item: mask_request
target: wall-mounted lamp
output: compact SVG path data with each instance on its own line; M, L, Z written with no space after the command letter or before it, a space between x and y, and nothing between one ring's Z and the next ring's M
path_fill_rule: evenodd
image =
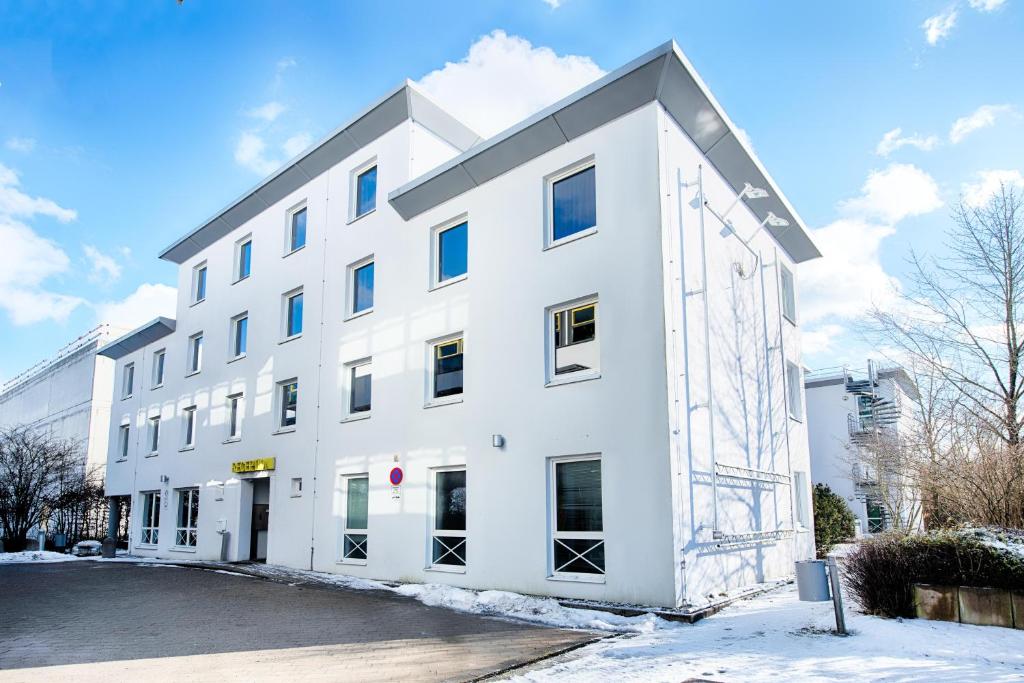
M492 446L499 449L504 448L505 444L505 436L498 434L493 434L492 437Z
M169 476L167 475L160 475L160 482L163 483L168 483L169 481Z

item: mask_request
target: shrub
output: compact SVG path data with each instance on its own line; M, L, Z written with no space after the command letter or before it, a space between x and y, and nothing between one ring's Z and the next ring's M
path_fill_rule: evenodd
M813 506L815 539L818 556L825 557L835 545L853 538L855 533L855 519L844 499L833 491L825 484L816 484L813 491Z
M1015 543L1013 536L990 531L939 531L920 535L882 534L860 542L855 550L843 559L845 583L866 613L889 617L914 617L913 587L915 583L940 585L1024 589L1024 556L1010 544Z

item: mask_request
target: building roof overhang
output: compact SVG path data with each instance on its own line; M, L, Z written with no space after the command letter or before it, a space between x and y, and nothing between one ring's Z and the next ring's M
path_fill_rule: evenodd
M176 325L175 320L163 317L159 317L97 349L97 354L116 360L136 351L155 341L174 332Z
M759 221L765 220L769 212L789 221L786 227L764 226L796 263L821 256L805 224L723 110L675 42L671 40L498 135L472 147L453 159L390 193L389 202L403 218L407 220L513 169L610 121L655 101L660 103L737 193L747 184L769 190L769 197L744 202Z

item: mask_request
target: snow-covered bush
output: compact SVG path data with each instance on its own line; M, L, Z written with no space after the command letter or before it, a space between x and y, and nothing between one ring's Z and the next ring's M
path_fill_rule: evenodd
M863 541L844 558L844 580L865 612L888 617L914 617L913 584L1024 589L1024 532L1017 530L985 529L964 529L949 531L938 531L920 535L882 534Z
M855 531L855 518L844 499L832 491L826 484L816 484L813 491L813 507L815 540L818 556L824 558L836 544L841 543L853 538Z

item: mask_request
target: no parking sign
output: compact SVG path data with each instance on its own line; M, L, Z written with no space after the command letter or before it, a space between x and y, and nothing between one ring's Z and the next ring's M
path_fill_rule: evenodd
M399 499L401 495L400 485L403 480L404 476L403 470L399 467L393 467L389 474L389 479L392 485L392 499Z

